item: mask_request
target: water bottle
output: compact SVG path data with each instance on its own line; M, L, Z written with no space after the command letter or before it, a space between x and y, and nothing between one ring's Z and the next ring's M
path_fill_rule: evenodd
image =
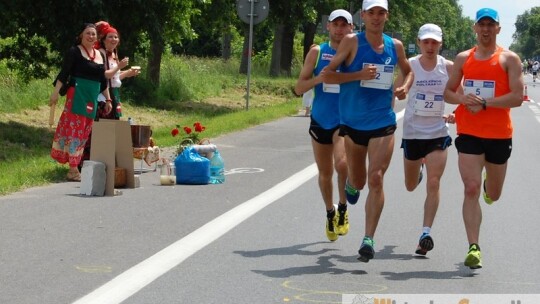
M210 184L220 184L224 183L225 179L224 170L224 163L223 159L220 154L219 151L215 150L214 154L210 160Z

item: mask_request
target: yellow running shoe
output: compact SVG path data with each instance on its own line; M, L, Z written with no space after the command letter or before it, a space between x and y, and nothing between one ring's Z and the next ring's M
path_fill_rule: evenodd
M482 264L480 248L477 244L471 244L470 247L464 263L464 265L470 268L471 269L477 269L482 268Z
M334 216L332 218L328 217L327 216L326 225L326 234L328 239L333 242L337 240L339 236L336 232L336 228L338 221L338 219L337 212L334 212Z
M345 235L347 234L349 230L348 211L349 210L339 210L338 208L337 215L338 219L335 228L337 234L340 235Z

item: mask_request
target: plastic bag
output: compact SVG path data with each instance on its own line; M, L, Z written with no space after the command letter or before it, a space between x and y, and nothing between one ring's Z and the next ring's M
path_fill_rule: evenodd
M176 184L193 184L195 185L208 184L210 179L210 161L206 158L200 155L193 147L189 146L184 149L181 154L179 154L175 160L176 174Z

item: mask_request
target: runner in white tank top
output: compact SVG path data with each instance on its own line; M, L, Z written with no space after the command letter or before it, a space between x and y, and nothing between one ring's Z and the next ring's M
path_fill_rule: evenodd
M436 55L435 59L425 57L421 60L422 54L409 59L409 61L414 72L414 81L409 91L407 104L403 122L403 139L433 139L441 137L449 136L448 128L445 120L440 118L444 116L445 105L443 95L446 82L448 81L447 60L440 55ZM430 67L435 62L436 64L434 68L427 70L422 66L422 62Z
M427 172L426 187L427 193L424 205L424 212L422 232L415 253L419 255L426 255L434 246L431 230L439 203L439 188L440 180L445 168L447 157L447 148L451 145L452 141L448 131L447 122L454 123L453 114L445 115L443 94L453 63L438 55L442 44L442 30L436 24L425 24L419 29L417 42L422 54L409 59L414 74L414 78L409 91L403 123L403 136L402 145L404 157L405 184L408 191L414 191L421 181L423 176L423 170L424 164ZM398 77L395 85L399 85L402 79Z

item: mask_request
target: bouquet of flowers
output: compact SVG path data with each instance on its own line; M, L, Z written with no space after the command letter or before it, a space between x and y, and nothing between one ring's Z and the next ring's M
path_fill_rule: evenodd
M171 136L176 137L180 132L180 127L184 131L185 135L181 138L177 152L179 155L188 146L196 144L200 144L205 138L200 138L200 134L207 128L199 122L195 122L193 125L193 129L187 126L181 127L180 125L176 125L176 127L171 130Z

